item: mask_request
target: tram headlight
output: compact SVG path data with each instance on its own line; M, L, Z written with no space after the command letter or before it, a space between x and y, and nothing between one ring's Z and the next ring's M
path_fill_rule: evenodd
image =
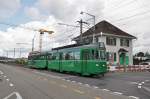
M96 64L97 68L99 65L100 64Z

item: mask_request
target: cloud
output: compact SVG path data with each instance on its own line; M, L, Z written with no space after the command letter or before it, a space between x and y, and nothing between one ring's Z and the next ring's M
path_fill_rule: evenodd
M26 7L25 10L26 15L29 16L31 16L29 17L33 20L44 20L49 17L41 14L40 15L39 9L34 7Z
M13 49L16 48L17 53L19 53L21 51L18 49L23 48L21 53L27 57L28 54L27 53L31 51L32 41L32 40L35 34L35 50L39 50L39 32L36 30L42 29L51 30L49 31L54 31L54 34L50 35L46 33L44 34L42 38L43 38L43 50L47 50L53 47L55 47L63 44L67 42L68 43L70 43L70 40L66 39L70 34L64 33L64 27L59 26L57 25L58 19L56 22L56 20L53 16L49 16L46 20L42 21L33 21L23 24L18 25L20 26L14 27L10 27L5 30L7 31L0 31L0 45L1 49L0 50L3 50L3 53L7 53L4 51L8 51L10 52L9 54L12 58L13 56ZM25 43L27 44L22 44L18 45L17 43ZM16 54L18 56L19 58L19 54Z
M32 7L28 7L28 9L32 9L32 11L34 6L34 11L36 8L36 12L41 13L36 16L40 15L47 16L51 15L52 16L58 20L60 20L64 22L74 23L75 22L79 19L81 15L80 14L81 11L85 11L96 15L97 16L102 16L102 11L104 8L104 2L101 0L38 0ZM28 14L28 16L33 17L32 15Z
M11 17L11 16L15 14L20 7L21 5L20 0L0 0L0 11L1 15L0 16L0 20Z

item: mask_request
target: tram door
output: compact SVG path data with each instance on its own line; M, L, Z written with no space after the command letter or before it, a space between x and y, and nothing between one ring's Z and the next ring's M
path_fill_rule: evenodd
M82 61L83 59L82 64L82 73L87 73L88 60L90 60L90 50L86 49L87 50L83 50L82 53Z

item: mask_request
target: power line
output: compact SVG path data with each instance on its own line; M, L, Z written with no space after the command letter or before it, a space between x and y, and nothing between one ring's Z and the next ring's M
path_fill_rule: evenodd
M144 14L148 14L150 11L150 9L144 12L139 13L129 16L115 20L113 21L116 22L121 21L128 20L132 18L144 15Z
M132 0L128 2L125 2L127 3L120 5L122 4L117 4L120 6L115 6L113 9L111 6L111 10L115 10L115 11L111 11L109 12L114 12L117 10L119 10L126 7L127 6L131 5L129 4L134 4L132 3L138 0Z

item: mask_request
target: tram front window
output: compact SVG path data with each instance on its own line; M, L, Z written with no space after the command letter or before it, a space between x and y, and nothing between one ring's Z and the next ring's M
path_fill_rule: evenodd
M105 60L105 51L99 50L100 51L96 50L94 51L93 49L92 51L92 55L93 59L104 60Z

